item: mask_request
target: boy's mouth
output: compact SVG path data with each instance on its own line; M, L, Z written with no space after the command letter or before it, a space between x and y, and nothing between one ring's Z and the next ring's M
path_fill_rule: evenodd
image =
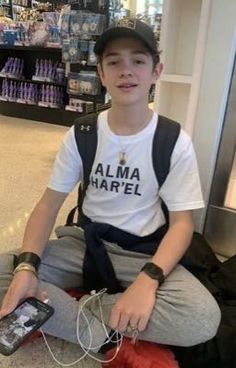
M137 87L137 84L133 83L121 83L123 84L119 84L117 87L122 90L127 90L127 91L136 87Z

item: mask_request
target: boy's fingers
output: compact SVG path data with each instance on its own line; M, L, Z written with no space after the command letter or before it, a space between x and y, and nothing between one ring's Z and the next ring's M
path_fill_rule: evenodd
M1 307L0 310L0 319L4 317L6 315L10 313L15 309L19 302L19 297L15 297L17 296L15 294L14 297L10 288L7 294L6 294Z
M12 312L15 308L17 304L9 303L5 304L4 302L4 304L0 310L0 319L1 319L8 314Z
M111 312L110 318L108 323L109 327L115 330L116 329L117 329L119 322L120 317L120 313L116 310L115 309L114 307Z
M38 299L45 303L48 301L48 295L46 291L42 291L38 293L37 296Z

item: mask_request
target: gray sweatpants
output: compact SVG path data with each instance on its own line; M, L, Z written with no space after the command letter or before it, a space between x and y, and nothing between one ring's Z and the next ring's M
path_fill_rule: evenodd
M165 344L181 346L191 346L211 339L216 333L221 317L219 308L214 298L198 280L181 265L177 265L158 290L155 306L146 329L139 335L139 339ZM55 308L55 313L43 326L44 332L77 344L76 329L76 321L79 307L89 296L85 296L77 302L63 290L82 286L82 269L85 247L84 237L81 229L73 227L58 227L57 232L58 240L51 240L43 255L41 265L39 269L40 291L44 290L48 293L49 303ZM107 250L114 267L115 272L122 285L126 287L133 281L149 257L139 253L126 251L114 244L105 243ZM101 324L101 320L97 297L86 305L85 312L90 324L93 336L93 346L100 344L105 340L106 336ZM12 278L13 264L13 252L0 255L0 304ZM111 309L120 294L109 295L105 293L100 297L105 323L107 323ZM80 336L83 342L87 343L89 338L87 326L83 317L80 327Z

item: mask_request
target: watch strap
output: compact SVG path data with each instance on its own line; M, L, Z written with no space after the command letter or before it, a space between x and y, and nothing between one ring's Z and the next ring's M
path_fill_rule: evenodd
M145 272L147 275L153 279L158 281L159 285L163 284L163 283L165 280L164 272L163 272L162 268L156 265L156 264L152 262L148 262L142 267L141 271Z

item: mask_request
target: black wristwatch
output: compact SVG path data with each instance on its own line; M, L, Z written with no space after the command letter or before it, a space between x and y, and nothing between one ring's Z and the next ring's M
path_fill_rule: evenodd
M21 263L28 263L33 266L36 270L37 271L40 265L41 261L40 257L36 254L31 252L24 252L20 254L19 255L15 261L15 267L16 267Z
M160 267L155 264L151 262L147 262L142 268L141 271L145 272L147 275L153 279L158 281L160 286L163 282L164 282L165 278L163 271Z

